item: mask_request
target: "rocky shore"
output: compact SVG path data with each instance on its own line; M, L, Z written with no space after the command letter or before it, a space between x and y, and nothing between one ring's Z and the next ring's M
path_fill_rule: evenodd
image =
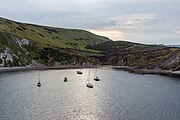
M162 75L172 77L176 77L180 78L180 71L174 71L168 70L154 69L151 70L147 69L141 69L133 67L123 66L109 66L114 69L118 69L128 71L131 73L140 74L144 75L142 74L149 74Z

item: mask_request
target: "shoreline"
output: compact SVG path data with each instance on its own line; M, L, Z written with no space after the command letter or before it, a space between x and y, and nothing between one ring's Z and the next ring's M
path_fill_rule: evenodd
M175 71L167 70L155 69L149 70L151 69L141 69L133 67L123 66L111 66L111 68L116 69L127 71L131 73L139 74L143 75L148 74L159 75L173 77L180 78L180 71Z
M15 67L4 67L0 68L0 73L12 72L21 71L37 70L46 70L55 69L53 70L58 69L76 69L80 68L80 66L78 65L64 65L60 66L50 66L52 67L44 66L29 66ZM85 65L83 66L82 67L83 68L90 68L101 67L99 66L89 65Z
M119 66L103 65L97 65L99 66L93 65L83 65L82 68L89 68L104 67L120 70L128 71L130 73L140 74L142 75L149 74L160 75L172 77L180 78L180 71L172 71L168 70L154 69L151 70L147 69L141 69L133 67L123 66ZM50 67L46 66L32 66L16 67L6 67L0 68L0 73L12 72L21 71L39 70L48 70L55 69L53 70L64 69L77 69L81 67L78 65L63 65L61 66L54 66Z

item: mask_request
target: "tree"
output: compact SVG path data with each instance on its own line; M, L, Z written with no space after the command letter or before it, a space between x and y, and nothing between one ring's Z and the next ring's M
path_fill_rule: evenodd
M1 63L2 65L3 61L0 57L0 65Z

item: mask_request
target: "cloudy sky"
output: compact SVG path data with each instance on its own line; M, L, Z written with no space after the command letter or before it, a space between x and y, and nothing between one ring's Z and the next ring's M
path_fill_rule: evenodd
M180 44L180 0L0 0L0 16L14 20L24 22L59 27L71 28L80 29L85 29L97 34L106 36L113 40L125 40L142 43L153 44Z

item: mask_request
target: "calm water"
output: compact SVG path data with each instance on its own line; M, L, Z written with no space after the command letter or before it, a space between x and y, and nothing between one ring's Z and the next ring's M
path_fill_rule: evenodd
M51 120L55 119L70 120L107 120L180 120L180 79L153 75L138 75L132 74L122 71L105 68L101 68L99 71L99 76L102 80L97 82L93 81L94 89L86 88L85 84L87 79L88 69L83 69L84 75L77 75L75 69L65 70L48 70L40 72L42 85L39 89L36 85L38 80L38 71L15 72L3 74L0 74L0 120ZM64 83L63 78L68 76L68 82ZM95 69L91 69L92 77Z

